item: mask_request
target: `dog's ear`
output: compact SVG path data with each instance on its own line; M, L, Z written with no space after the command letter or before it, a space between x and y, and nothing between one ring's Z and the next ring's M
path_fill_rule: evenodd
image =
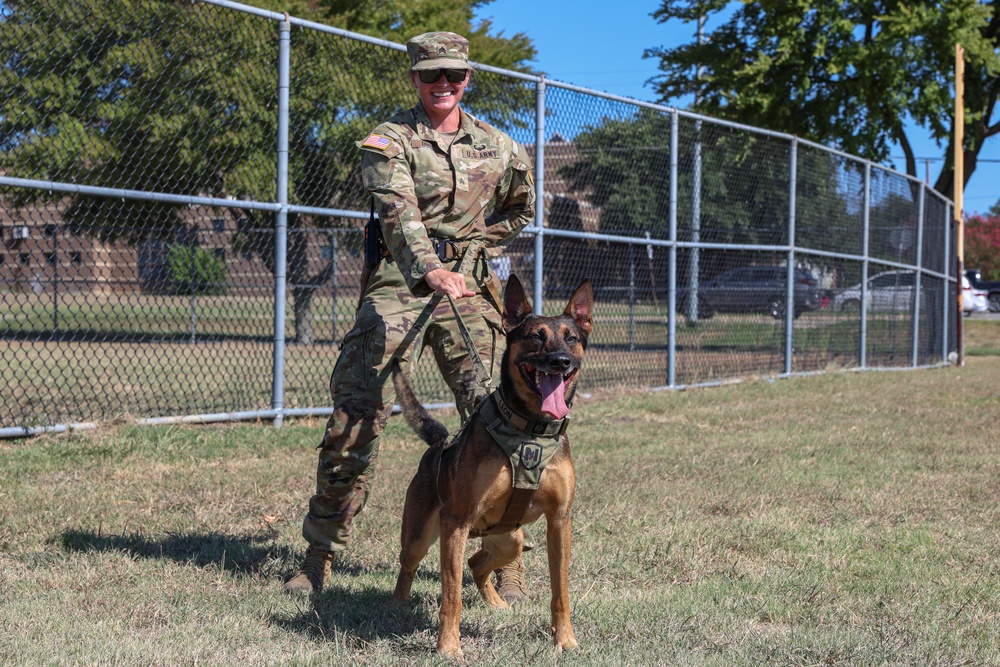
M593 314L593 293L591 284L589 279L584 279L574 292L563 314L572 318L583 332L589 335L592 331L593 325L592 312Z
M504 293L504 304L503 323L505 332L511 331L533 312L532 306L525 293L522 285L516 275L510 274Z

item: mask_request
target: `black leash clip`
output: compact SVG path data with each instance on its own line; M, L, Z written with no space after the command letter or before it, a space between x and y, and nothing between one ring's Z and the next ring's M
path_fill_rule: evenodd
M448 239L431 239L438 257L443 262L454 262L460 258L460 249L458 245L455 241Z

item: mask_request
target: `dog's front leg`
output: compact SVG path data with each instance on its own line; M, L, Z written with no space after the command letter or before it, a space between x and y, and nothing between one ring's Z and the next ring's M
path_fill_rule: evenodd
M571 521L567 512L556 517L547 518L547 547L552 594L551 603L551 619L555 645L559 649L573 648L578 646L570 620L570 611L568 595L568 576L572 537L571 532Z
M460 659L462 655L460 644L460 618L462 603L462 590L463 558L468 535L468 528L459 520L443 513L440 520L441 568L442 600L439 616L439 636L437 651L442 654Z

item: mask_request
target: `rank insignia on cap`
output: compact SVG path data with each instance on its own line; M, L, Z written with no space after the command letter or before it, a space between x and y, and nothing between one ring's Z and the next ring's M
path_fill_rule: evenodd
M384 151L391 145L392 141L393 140L389 137L373 133L366 138L362 144L365 147L369 147Z

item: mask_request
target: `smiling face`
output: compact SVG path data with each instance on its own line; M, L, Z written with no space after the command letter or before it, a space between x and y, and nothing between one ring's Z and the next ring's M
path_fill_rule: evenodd
M458 129L460 117L459 105L469 80L469 74L470 70L466 70L466 77L458 83L451 83L446 76L442 75L434 83L424 83L415 71L409 72L412 83L417 90L422 104L435 130L446 132L454 131Z

